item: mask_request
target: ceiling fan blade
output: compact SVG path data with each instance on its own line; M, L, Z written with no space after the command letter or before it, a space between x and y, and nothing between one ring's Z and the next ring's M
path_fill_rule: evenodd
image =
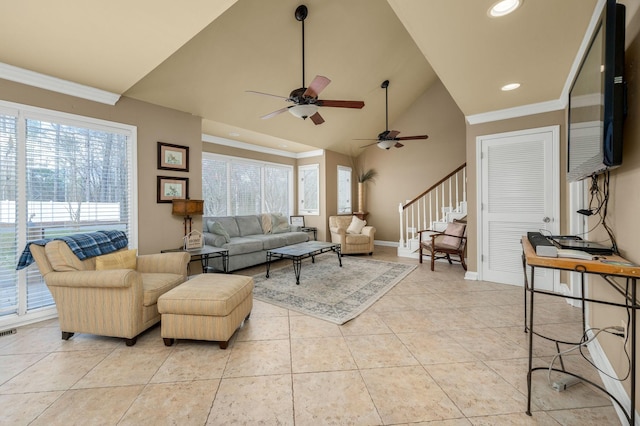
M378 144L379 142L376 140L375 142L359 147L362 148L366 148L370 146Z
M315 113L309 117L313 122L316 126L317 125L324 123L325 120L322 117L317 111L316 113Z
M427 139L428 137L428 135L419 135L417 136L408 136L397 138L392 139L397 141L401 140L410 140Z
M315 103L319 106L326 107L353 108L360 109L364 107L364 101L354 101L332 100L319 100Z
M395 140L396 136L401 132L396 130L392 130L390 131L389 131L385 138L385 140Z
M317 75L310 84L303 94L303 96L317 98L320 92L325 89L328 84L332 81L326 77Z
M394 145L396 148L400 148L404 146L404 145L398 142Z
M261 95L274 97L286 100L288 98L283 96L277 95L261 92L249 90L245 91L248 93L252 93Z
M261 117L259 118L264 119L268 119L287 111L292 106L288 106L275 111Z

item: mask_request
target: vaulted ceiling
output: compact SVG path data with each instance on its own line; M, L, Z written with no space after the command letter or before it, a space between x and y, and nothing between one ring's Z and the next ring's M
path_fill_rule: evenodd
M117 0L94 2L36 0L15 2L4 8L6 18L0 29L2 63L194 114L203 118L203 134L297 152L320 147L346 153L363 144L354 138L373 138L385 128L383 80L389 79L389 123L409 108L439 78L466 117L535 104L562 101L570 74L598 0L526 0L518 11L504 18L490 18L486 11L496 0L191 0L187 3L167 0ZM306 85L318 74L332 79L319 98L365 101L364 109L320 108L325 123L317 125L285 113L264 121L259 117L288 105L281 99L246 92L252 90L283 96L302 85L302 56L301 23L294 18L295 8L304 2L310 11L305 22ZM499 87L517 80L522 88L511 92L502 92Z

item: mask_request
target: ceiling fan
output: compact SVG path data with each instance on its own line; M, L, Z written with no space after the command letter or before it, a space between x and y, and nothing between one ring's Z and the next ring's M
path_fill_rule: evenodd
M302 23L302 87L291 91L289 97L254 91L246 91L252 93L280 98L292 103L293 105L282 108L261 117L263 119L268 119L287 111L296 117L304 119L309 118L316 125L322 124L324 120L318 111L318 107L354 108L359 109L363 108L365 102L359 101L331 100L322 100L318 99L319 93L332 81L326 77L318 75L314 78L308 87L305 87L305 58L304 35L304 22L309 11L305 5L301 5L296 8L295 14L295 18Z
M407 136L403 137L397 137L400 132L396 130L388 130L388 92L389 80L382 81L381 88L385 89L386 122L385 131L381 132L375 142L361 147L364 148L375 145L382 149L389 149L394 146L401 149L404 145L398 141L427 139L428 135ZM358 140L375 140L373 139L355 139Z

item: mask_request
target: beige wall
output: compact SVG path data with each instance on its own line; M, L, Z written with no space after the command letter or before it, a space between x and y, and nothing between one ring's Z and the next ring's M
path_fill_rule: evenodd
M628 26L626 37L628 42L626 53L626 79L628 83L628 114L624 127L623 165L611 172L610 187L610 200L608 206L607 222L613 230L621 255L636 264L640 264L640 226L638 218L640 206L640 126L638 119L640 115L640 72L637 65L640 60L640 36L637 31L629 34L629 28L638 28L640 17L637 12L632 25ZM606 353L607 357L619 376L624 375L629 367L623 349L622 338L603 334L598 338ZM593 327L619 326L627 320L625 309L594 305L590 312L589 324ZM590 281L589 289L592 296L620 302L624 300L608 284L597 278ZM589 239L597 241L601 240L606 241L607 236L600 225L594 232L590 234ZM636 394L636 407L640 402L640 395ZM625 388L629 391L629 379L625 383ZM590 226L595 225L594 218L590 222ZM623 280L617 280L623 284Z
M171 216L171 204L156 203L157 176L180 176L189 178L189 194L191 198L200 198L202 190L201 179L201 119L188 114L123 97L115 106L111 106L60 94L0 79L0 91L2 100L132 125L137 127L138 195L138 249L141 254L156 253L163 249L178 247L182 243L183 229L182 219ZM188 173L157 170L157 141L189 146L190 150L190 168ZM196 229L200 226L197 220L194 225Z
M375 240L398 243L400 237L398 204L411 200L430 186L465 162L465 118L443 85L438 82L417 99L415 103L403 114L390 122L390 128L401 131L400 136L408 136L428 134L430 139L405 141L403 148L380 149L376 146L368 147L360 154L366 168L374 168L379 172L375 183L367 183L367 209L369 213L367 222L376 228ZM358 197L355 191L352 196Z

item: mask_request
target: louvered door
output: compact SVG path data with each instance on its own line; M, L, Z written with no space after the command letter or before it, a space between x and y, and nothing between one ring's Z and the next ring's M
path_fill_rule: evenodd
M480 146L481 154L480 165L481 187L479 223L481 229L479 271L483 280L517 285L523 285L521 237L529 231L538 231L559 234L559 171L558 150L559 128L555 127L537 129L480 137ZM539 268L536 271L536 287L553 290L557 275L552 271Z

